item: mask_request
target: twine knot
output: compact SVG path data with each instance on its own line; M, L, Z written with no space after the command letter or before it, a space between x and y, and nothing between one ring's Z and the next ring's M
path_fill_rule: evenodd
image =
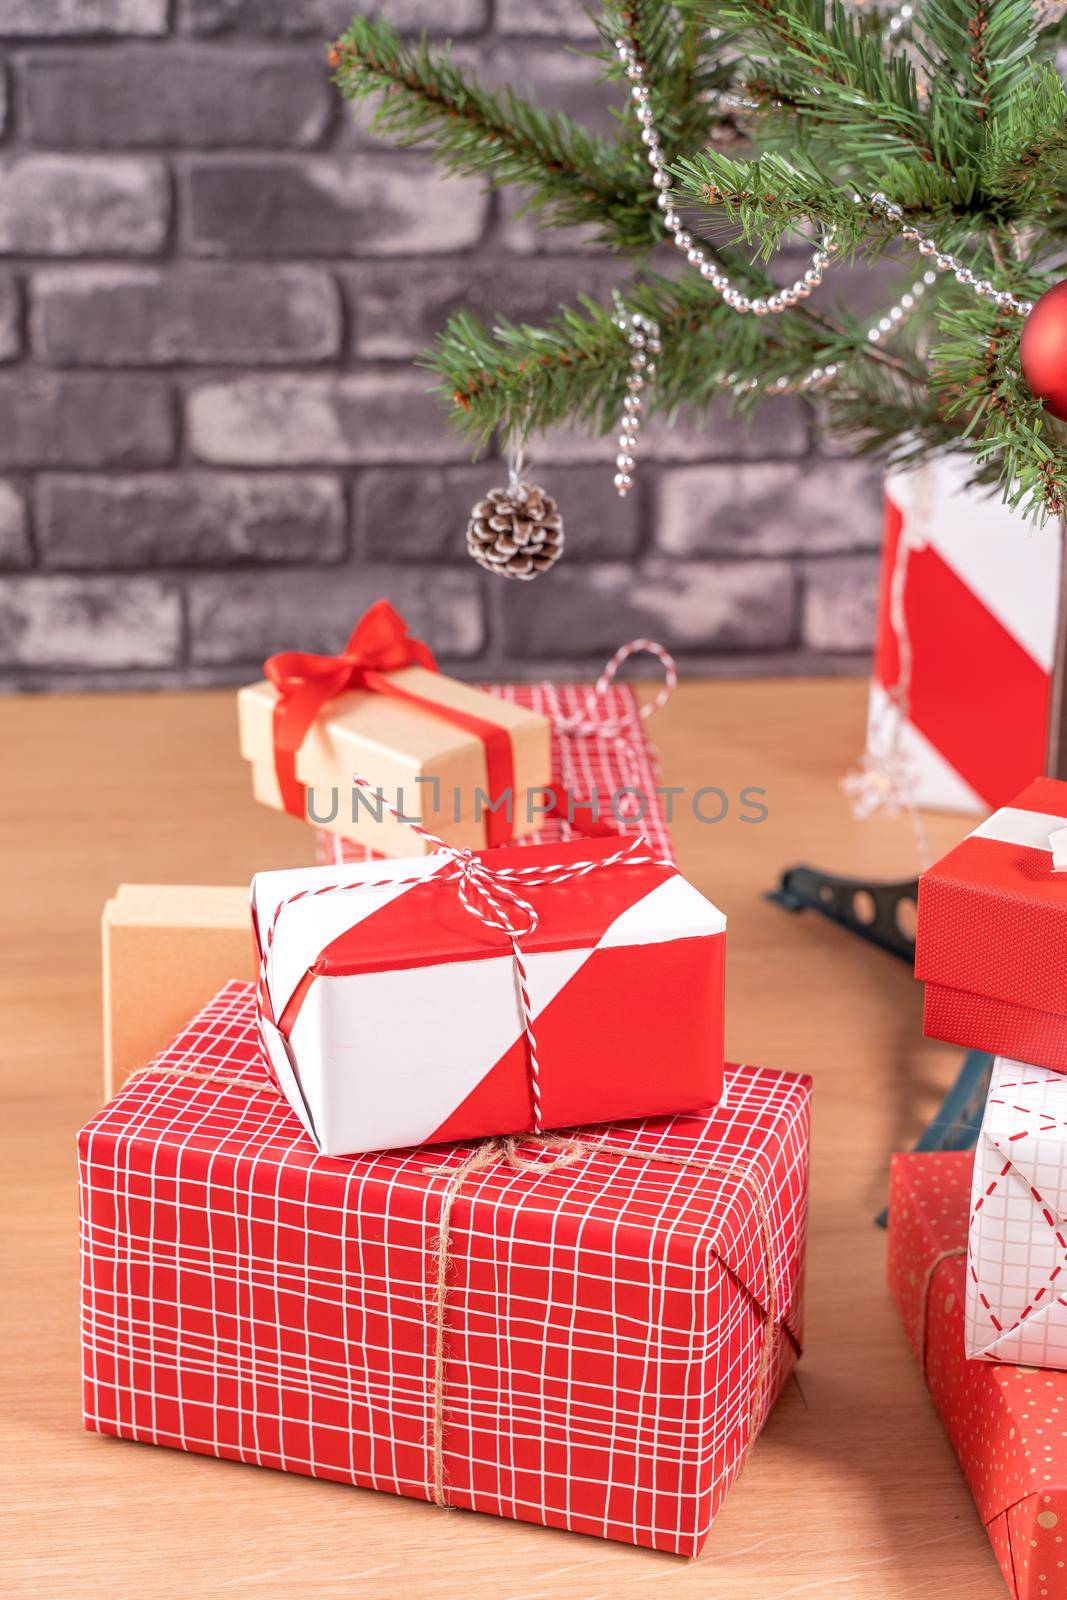
M259 1004L264 1015L274 1019L266 974L279 920L287 907L303 899L358 890L424 888L428 885L454 882L462 907L491 931L502 932L509 940L523 1033L526 1041L531 1105L531 1131L543 1132L540 1065L534 1026L534 1015L521 939L532 934L538 926L538 912L519 890L560 886L593 873L624 866L649 865L675 871L674 863L653 854L646 835L633 836L610 856L530 867L495 867L469 849L453 846L420 825L404 818L362 774L353 774L353 784L375 795L397 819L405 822L436 851L450 858L443 871L409 878L358 879L345 883L327 884L316 890L301 889L279 903L263 941L259 978Z
M450 1268L452 1264L453 1214L460 1192L472 1176L503 1163L517 1173L543 1173L601 1157L649 1165L664 1164L701 1175L734 1179L750 1198L757 1220L764 1271L764 1299L761 1340L752 1379L742 1456L746 1458L755 1442L773 1378L779 1310L779 1294L770 1203L758 1174L743 1161L694 1151L688 1154L615 1142L610 1136L591 1137L578 1133L569 1135L511 1136L490 1138L475 1146L454 1166L427 1166L423 1170L428 1177L444 1177L433 1261L430 1353L432 1364L431 1423L429 1444L431 1501L444 1508L449 1505L445 1460L447 1344L446 1330Z
M454 858L453 868L459 899L468 912L488 927L498 929L513 938L532 933L538 925L538 915L534 907L517 893L501 872L490 868L469 849L442 847L452 851Z

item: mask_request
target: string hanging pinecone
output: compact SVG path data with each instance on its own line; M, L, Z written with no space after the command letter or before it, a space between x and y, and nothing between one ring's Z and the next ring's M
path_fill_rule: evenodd
M548 570L563 552L564 540L563 524L555 499L538 486L516 478L505 488L494 488L473 507L467 531L468 552L485 569L505 577L532 580Z

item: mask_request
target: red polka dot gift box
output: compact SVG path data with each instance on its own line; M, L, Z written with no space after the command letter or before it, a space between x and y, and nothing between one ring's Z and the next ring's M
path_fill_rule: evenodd
M342 1159L322 1156L268 1075L259 1052L254 986L232 983L83 1129L79 1140L82 1243L84 1412L89 1430L694 1556L800 1352L807 1198L810 1079L748 1065L728 1068L726 1104L703 1114L588 1126L563 1137L442 1145Z
M973 1160L969 1152L896 1155L893 1160L889 1212L889 1282L910 1343L920 1363L933 1400L964 1471L1013 1600L1062 1600L1067 1593L1067 1376L1060 1372L967 1358L964 1345L968 1226Z
M985 821L919 879L915 975L925 983L924 1030L930 1037L1067 1072L1067 850L1067 783L1040 777Z

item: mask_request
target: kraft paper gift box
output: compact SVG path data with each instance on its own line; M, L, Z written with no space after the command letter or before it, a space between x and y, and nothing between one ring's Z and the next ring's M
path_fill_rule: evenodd
M972 1175L971 1152L895 1155L892 1168L889 1214L889 1280L910 1343L924 1373L934 1403L961 1464L1013 1600L1061 1600L1067 1589L1067 1377L1058 1372L966 1358L964 1343L968 1221Z
M970 1207L965 1345L970 1358L1067 1369L1067 1161L1067 1075L1006 1059L995 1061L976 1153Z
M562 800L558 812L544 817L538 830L515 840L517 844L551 842L594 831L597 825L626 837L644 833L657 854L674 859L674 846L656 750L645 729L646 706L642 708L630 686L602 679L592 693L587 685L548 682L484 686L487 693L547 717L551 727L551 791ZM316 830L316 856L321 863L372 860L376 852L367 844L357 844L331 830ZM673 803L681 807L685 798L674 795Z
M1054 871L1053 836L1067 825L1067 783L1039 777L1008 806L996 811L919 879L915 972L925 984L924 1031L931 1037L1067 1072L1067 873Z
M123 884L105 905L101 921L103 966L104 1098L109 1098L131 1070L144 1064L173 1037L179 1027L231 978L254 979L257 964L249 924L247 887Z
M544 886L519 876L516 890L535 912L537 924L518 941L534 1020L536 1056L529 1050L511 941L498 927L487 926L461 903L454 856L443 852L406 861L260 873L252 883L253 920L261 953L262 1040L277 1081L320 1150L333 1155L694 1109L716 1102L722 1085L725 917L668 863L657 861L636 841L643 864L598 865L620 852L620 840L589 840L484 853L496 872L548 875L592 863L585 875Z
M586 1129L573 1141L522 1140L510 1154L499 1141L338 1159L319 1155L260 1063L253 987L231 984L146 1073L133 1078L80 1134L84 1412L90 1430L694 1556L800 1351L810 1080L753 1066L729 1067L725 1106L702 1115Z
M536 830L541 817L536 793L548 785L551 774L550 728L547 717L442 674L425 644L409 637L402 619L382 601L361 619L341 657L322 657L294 651L268 659L267 678L238 691L240 752L251 764L254 797L393 858L417 855L432 848L388 807L420 822L454 848L485 848ZM354 787L356 773L382 793L385 805Z

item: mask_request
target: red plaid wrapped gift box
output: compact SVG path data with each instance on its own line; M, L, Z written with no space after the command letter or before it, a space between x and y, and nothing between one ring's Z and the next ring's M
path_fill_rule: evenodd
M545 682L522 685L485 685L486 692L548 716L552 723L552 788L557 797L575 799L575 826L564 817L546 817L538 831L513 841L519 845L569 840L588 831L589 818L576 804L596 797L599 822L626 836L646 833L654 852L674 860L674 850L662 797L656 792L662 780L657 755L646 733L638 701L630 687L613 682L601 686L594 695L587 686ZM316 859L321 863L371 860L375 852L320 828L316 832ZM568 730L594 721L604 724L602 735ZM611 796L619 796L615 815L611 805ZM629 790L636 790L641 801L628 798Z
M930 1393L969 1483L983 1523L1014 1600L1061 1600L1067 1590L1067 1445L1063 1420L1067 1413L1067 1375L1028 1367L966 1359L964 1348L965 1282L972 1157L968 1151L898 1155L893 1158L889 1213L889 1280L908 1338L924 1372Z
M805 1236L810 1079L749 1067L728 1069L726 1107L698 1116L587 1128L575 1140L442 1146L346 1159L321 1157L267 1077L258 1053L254 988L232 983L144 1073L134 1077L80 1134L85 1419L89 1429L692 1555L699 1551L715 1513L799 1353Z
M924 1030L930 1037L1067 1072L1067 873L1054 871L1052 836L1067 825L1067 783L1045 778L1034 780L1010 805L997 811L919 878L915 973L925 983Z

